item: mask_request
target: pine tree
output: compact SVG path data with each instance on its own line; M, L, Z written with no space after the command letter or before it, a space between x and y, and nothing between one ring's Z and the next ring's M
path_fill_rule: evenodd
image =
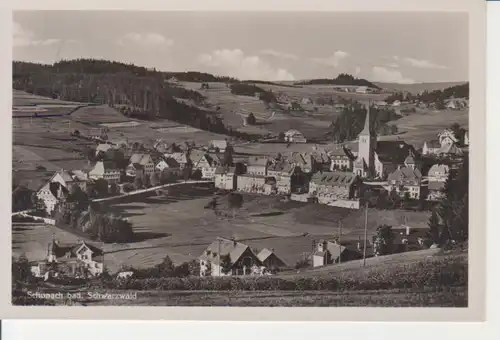
M432 213L430 217L428 222L429 230L427 234L428 238L435 244L439 244L440 240L440 232L439 217L436 211L432 211Z

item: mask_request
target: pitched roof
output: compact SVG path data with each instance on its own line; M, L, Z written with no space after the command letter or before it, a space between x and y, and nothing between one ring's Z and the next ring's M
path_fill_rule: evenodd
M442 190L445 186L445 182L441 181L429 181L428 186L428 190L433 190L437 191L438 190Z
M311 181L312 182L318 185L343 186L348 186L352 184L356 179L357 175L347 172L342 172L334 171L332 172L318 172L313 175Z
M165 163L170 167L168 168L176 168L180 167L180 165L178 161L171 157L166 157L168 158L164 159Z
M381 162L388 162L398 164L403 164L406 158L409 154L409 152L413 152L415 154L414 148L410 145L403 141L377 141L376 148L376 152L378 157Z
M430 177L435 176L439 174L445 174L445 175L449 173L450 168L448 165L444 164L435 164L431 166L428 172L428 176Z
M407 167L403 167L401 168L396 170L388 175L388 180L391 181L405 182L408 181L420 181L422 177L422 175L418 169L414 169Z
M236 167L226 167L220 166L216 168L215 173L216 174L220 174L235 173Z
M233 264L238 261L243 254L249 247L248 245L235 241L219 237L218 237L216 241L209 245L200 257L200 259L207 260L215 264L219 264L219 251L221 257L223 256L230 255L231 263Z
M276 258L279 263L277 264L280 266L286 266L286 263L281 259L277 256L275 252L266 248L264 248L257 254L257 258L263 263L269 258L272 257L272 256Z
M299 131L295 129L291 129L285 132L285 136L289 137L294 136L303 136L303 134Z
M433 140L429 141L426 141L425 144L426 144L428 148L440 148L441 146L440 142L438 141L440 140Z
M228 144L227 140L212 140L210 143L211 146L215 148L216 147L220 149L224 149L227 148Z
M458 155L462 155L463 153L463 151L454 144L445 144L437 151L438 153L449 154Z
M152 159L150 155L149 154L141 153L134 153L130 158L130 163L132 164L137 163L144 166L152 162Z
M250 156L248 160L248 165L251 166L265 166L267 165L269 161L267 157L259 156Z
M281 161L280 162L276 162L271 164L268 168L268 171L273 171L291 173L294 169L295 167L291 164L289 162Z
M182 152L173 152L175 153L163 155L167 158L170 157L176 160L179 164L183 164L187 163L187 157L186 153Z

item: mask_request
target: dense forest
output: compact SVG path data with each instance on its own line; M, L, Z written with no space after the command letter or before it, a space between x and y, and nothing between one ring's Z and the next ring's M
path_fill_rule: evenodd
M365 79L353 77L352 75L348 74L340 73L336 78L330 79L314 79L306 81L295 83L295 85L333 85L356 86L366 86L377 89L381 88Z
M13 88L37 95L71 101L105 104L115 108L127 116L139 119L153 120L158 118L167 119L212 132L231 135L242 138L256 138L251 136L234 131L224 126L222 119L215 113L198 107L204 104L204 97L198 92L173 85L168 82L169 77L164 73L158 72L134 65L102 60L88 59L76 59L78 60L63 61L50 65L19 62L13 62ZM190 76L189 80L202 79L227 79L196 72L187 72L182 74ZM178 100L178 98L192 101L193 106Z
M330 127L330 134L334 141L339 142L354 140L362 130L364 126L366 115L366 107L359 103L355 103L344 108L340 116L333 121ZM370 123L372 130L378 134L393 134L397 132L396 126L392 125L390 126L386 124L389 122L398 119L399 117L394 110L377 108L373 105L370 109Z
M397 100L401 101L406 100L412 102L417 101L429 104L432 103L436 103L437 104L442 103L446 100L452 98L469 98L469 83L452 86L441 90L428 91L424 91L418 94L414 95L408 92L400 92L394 93L389 96L385 99L387 103L392 103Z

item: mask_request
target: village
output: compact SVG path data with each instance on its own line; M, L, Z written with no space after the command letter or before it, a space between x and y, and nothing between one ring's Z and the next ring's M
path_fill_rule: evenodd
M402 140L380 141L369 120L371 103L367 103L364 126L355 143L339 144L332 150L313 143L309 152L293 152L271 156L249 155L243 158L235 153L233 145L227 139L210 141L207 145L175 144L157 140L150 149L135 143L131 145L125 140L109 140L102 134L87 137L76 131L79 138L87 138L95 143L95 149L88 150L88 167L81 169L63 169L56 171L48 181L28 188L21 185L14 189L13 196L36 197L36 213L20 206L13 206L13 221L39 221L57 226L63 222L56 216L67 209L69 216L83 200L90 206L97 204L151 192L157 192L174 185L209 185L214 198L207 206L215 211L218 197L229 195L231 208L241 206L242 195L272 196L287 201L295 201L310 205L317 204L351 210L363 210L369 206L426 210L444 197L443 190L451 172L459 169L469 144L467 129L459 136L450 128L440 132L436 139L427 141L418 149ZM250 275L270 275L283 271L307 267L316 267L365 258L367 254L367 242L358 237L357 242L343 242L339 235L330 239L313 239L311 251L298 264L286 264L281 255L273 249L252 247L237 239L219 236L198 256L200 276ZM81 240L75 244L63 244L54 236L47 246L47 257L32 265L33 276L47 279L61 275L80 277L98 276L106 271L105 252L93 242ZM392 253L433 246L433 240L429 241L427 226L414 228L404 222L392 229L395 241ZM306 137L297 130L283 131L281 142L290 145L308 143ZM382 254L375 241L369 240L370 256ZM121 270L114 274L122 279L135 275L133 270Z

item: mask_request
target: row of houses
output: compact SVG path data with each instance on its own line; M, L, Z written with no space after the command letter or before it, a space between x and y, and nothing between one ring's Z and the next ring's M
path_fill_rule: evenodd
M413 146L401 140L391 141L380 141L371 127L369 119L366 118L364 127L358 138L357 149L345 146L329 151L316 151L309 153L293 153L287 156L267 157L252 156L247 160L246 171L241 169L237 173L236 168L224 167L217 168L215 172L215 186L222 189L269 195L274 194L286 195L291 194L302 194L301 200L313 199L319 203L332 204L338 201L358 201L361 186L367 181L377 183L389 192L395 192L403 198L433 200L440 199L443 186L450 171L449 166L435 164L427 170L421 156ZM457 144L458 140L451 130L446 130L438 135L441 150L448 151L441 155L452 156L463 156L463 151ZM424 144L424 154L431 152ZM449 151L455 149L460 150L455 153Z

